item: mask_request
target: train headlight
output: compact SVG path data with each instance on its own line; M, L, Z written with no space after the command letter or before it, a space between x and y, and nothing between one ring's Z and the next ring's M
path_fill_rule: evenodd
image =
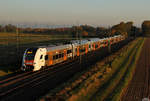
M25 66L25 64L22 65Z

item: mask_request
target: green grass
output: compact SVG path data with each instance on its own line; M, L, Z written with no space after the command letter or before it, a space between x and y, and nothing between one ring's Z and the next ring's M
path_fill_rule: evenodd
M36 42L46 41L53 40L67 40L72 39L72 36L68 35L57 35L59 34L55 35L51 35L43 34L44 35L40 34L30 34L18 33L20 34L12 33L0 33L0 45L16 45L17 42L19 42L19 44L24 44Z
M123 53L122 51L121 53L118 57L114 59L112 65L112 69L109 68L109 65L106 64L106 65L97 71L93 75L89 77L84 81L75 89L72 89L74 90L70 92L70 96L71 95L68 99L68 101L87 101L91 100L93 101L93 99L90 99L94 97L95 99L95 94L98 95L99 95L99 89L102 87L102 88L108 86L108 84L112 83L113 82L109 79L113 76L114 73L118 74L119 71L119 74L122 74L123 70L120 72L121 69L120 68L121 65L123 65L124 60L127 60L127 56L131 56L129 54L130 49L132 49L136 46L140 39L139 39L137 40L133 43L129 45L129 48L128 46L126 51L126 49L123 49ZM107 90L102 90L102 92L101 93L106 93L106 95L105 94L104 95L104 99L107 95L108 94ZM112 84L115 85L115 84L116 83ZM126 64L125 62L124 65ZM113 88L108 88L111 89ZM98 93L95 92L97 92L98 90ZM119 68L120 70L118 70Z
M131 58L132 62L130 60L130 64L128 65L128 69L127 70L122 78L119 83L114 90L109 96L106 100L115 101L119 101L121 98L121 96L125 88L126 88L133 76L134 71L136 66L137 60L139 59L140 53L142 49L143 43L144 45L144 40L141 40L140 44L136 49L136 50L133 55L132 60Z
M114 88L117 86L118 87L121 85L117 85L122 79L122 78L126 72L128 68L131 68L127 66L131 65L129 64L133 62L134 62L133 59L134 57L135 59L135 54L137 50L142 44L143 40L139 40L136 44L133 45L135 46L131 45L133 47L128 48L130 49L125 52L123 57L121 57L118 61L114 62L114 66L111 67L118 67L118 69L114 72L116 73L113 73L109 80L101 86L97 92L96 92L92 98L93 101L101 101L105 100L108 101L106 100L110 101L112 100L110 96L109 96L110 94L114 89L117 91L114 91L119 93L113 93L113 94L115 97L119 95L117 94L121 94L118 91L118 90ZM112 101L117 101L116 99ZM122 88L119 89L122 90Z

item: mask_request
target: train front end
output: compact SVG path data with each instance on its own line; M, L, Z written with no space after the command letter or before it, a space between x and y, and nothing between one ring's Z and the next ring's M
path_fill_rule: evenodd
M26 71L37 71L41 69L45 66L45 57L47 52L46 48L30 48L26 49L26 50L23 57L22 65L21 70Z
M22 65L21 70L24 71L33 71L34 69L34 59L38 48L30 48L26 49L26 50L23 56Z

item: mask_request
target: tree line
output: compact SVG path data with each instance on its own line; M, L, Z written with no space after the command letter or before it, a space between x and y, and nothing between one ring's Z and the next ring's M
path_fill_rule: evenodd
M150 21L148 20L144 21L142 24L142 28L143 34L148 35L150 35Z
M142 32L141 33L141 29L136 27L136 26L133 25L133 22L129 22L125 23L126 22L120 22L122 23L113 26L109 28L101 27L95 27L88 25L73 26L69 28L17 28L16 26L9 24L4 26L0 26L0 32L4 32L17 33L15 32L24 33L41 34L58 35L71 35L73 37L99 37L101 38L111 36L118 35L122 34L120 35L126 35L128 37L136 36L140 36Z

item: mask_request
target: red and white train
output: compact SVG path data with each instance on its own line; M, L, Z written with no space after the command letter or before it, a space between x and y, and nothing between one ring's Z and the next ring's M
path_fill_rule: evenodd
M86 54L91 51L94 51L100 48L117 43L125 39L125 37L121 35L111 37L102 39L96 38L92 38L85 40L86 39L80 40L73 40L69 43L71 44L60 45L40 46L41 47L30 48L26 49L25 54L24 52L23 58L21 70L26 71L28 70L37 71L44 67L49 66L51 66L68 60L69 59L73 59L71 58L77 57L81 55Z

